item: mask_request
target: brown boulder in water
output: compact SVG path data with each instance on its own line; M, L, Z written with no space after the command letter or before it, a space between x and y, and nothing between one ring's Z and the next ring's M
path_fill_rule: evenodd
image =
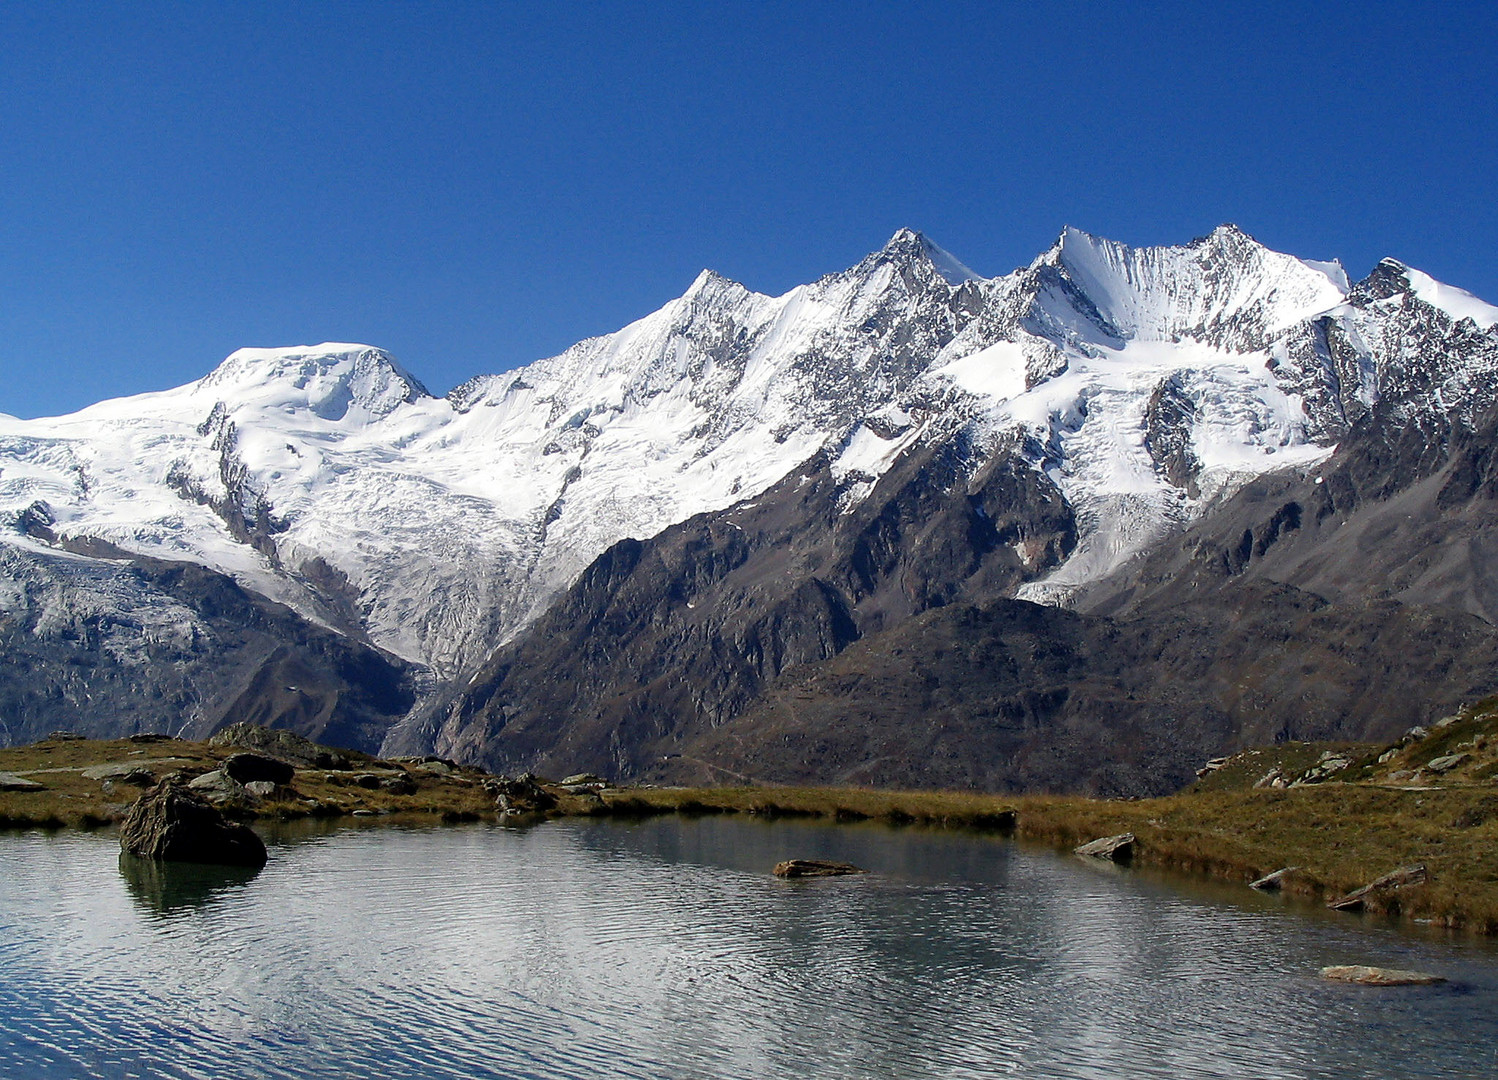
M180 775L172 774L145 792L130 809L121 827L121 846L124 851L143 859L225 865L259 867L267 861L266 848L258 836L246 826L229 822L209 803L190 789Z
M864 869L849 863L820 860L792 859L777 864L772 871L775 876L786 878L836 876L867 873Z

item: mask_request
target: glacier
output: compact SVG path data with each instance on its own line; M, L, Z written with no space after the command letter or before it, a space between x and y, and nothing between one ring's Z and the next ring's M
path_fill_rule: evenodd
M206 377L182 387L99 403L67 416L26 420L0 415L0 544L19 553L65 555L49 573L77 566L79 589L131 556L196 562L315 622L456 680L529 624L599 554L623 538L644 539L692 516L754 499L820 452L828 455L849 509L912 447L960 434L978 446L1005 448L1051 478L1077 513L1078 544L1065 564L1020 589L1020 597L1058 604L1260 474L1317 467L1360 411L1396 392L1450 409L1476 408L1462 364L1498 365L1498 309L1390 259L1357 284L1337 264L1272 252L1232 225L1180 246L1135 248L1066 227L1050 250L1008 275L984 279L919 233L904 228L857 265L772 298L704 270L681 297L630 325L514 371L477 377L439 398L382 349L350 343L236 351ZM1417 335L1431 331L1477 342L1429 370L1421 367ZM22 602L15 582L0 587L0 613Z

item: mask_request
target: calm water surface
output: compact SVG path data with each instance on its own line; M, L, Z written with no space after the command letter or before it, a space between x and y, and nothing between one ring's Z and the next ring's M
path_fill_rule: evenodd
M371 829L282 838L264 870L248 876L120 863L115 835L0 833L0 1077L246 1077L786 1078L1137 1077L1333 1078L1498 1077L1498 953L1478 941L1399 932L1384 924L1288 906L1238 888L1186 887L980 836L707 818L623 824L563 821L524 830L479 826L434 830ZM1315 973L1327 963L1371 963L1437 971L1453 981L1440 988L1371 989L1324 984ZM774 861L791 856L848 859L876 871L865 877L783 883L767 874Z

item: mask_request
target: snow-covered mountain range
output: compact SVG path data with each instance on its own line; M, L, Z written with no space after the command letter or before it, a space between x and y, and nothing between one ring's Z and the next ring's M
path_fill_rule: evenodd
M1018 596L1059 604L1268 472L1313 470L1379 401L1471 423L1498 383L1498 308L1389 259L1356 284L1336 262L1314 262L1270 251L1231 225L1179 247L1134 248L1069 228L1029 266L985 280L919 234L905 229L855 267L770 298L705 270L682 296L632 325L516 371L479 377L438 398L386 353L363 344L240 350L195 384L98 404L68 416L23 421L0 414L0 613L14 627L43 639L102 624L117 653L141 636L193 634L196 616L137 591L118 571L134 557L200 564L332 631L428 671L427 689L459 681L531 623L598 556L623 538L644 539L697 514L751 503L819 453L841 486L836 513L851 513L903 454L960 439L973 463L1008 455L1055 484L1076 517L1076 542L1059 566L1036 561Z

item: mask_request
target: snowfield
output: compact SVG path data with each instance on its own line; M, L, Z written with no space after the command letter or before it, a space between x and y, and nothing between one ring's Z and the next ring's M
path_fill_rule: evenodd
M1392 261L1381 264L1381 295L1360 295L1338 263L1305 261L1271 251L1227 225L1186 246L1135 249L1067 228L1053 248L1013 274L984 280L918 234L904 230L854 268L769 298L705 270L682 297L629 326L513 372L478 377L439 399L382 350L354 343L237 351L195 384L101 403L68 416L25 421L0 415L0 543L19 549L71 550L79 588L95 588L111 558L135 553L208 565L305 616L455 678L517 632L609 545L756 496L822 450L852 506L909 447L961 431L987 446L1010 446L1053 479L1078 513L1080 540L1070 560L1023 595L1056 603L1258 474L1320 463L1351 420L1420 362L1399 328L1411 319L1498 342L1498 308ZM1426 378L1444 406L1462 395L1460 366ZM0 583L0 610L21 605L20 585ZM166 633L171 620L144 612L152 633Z

